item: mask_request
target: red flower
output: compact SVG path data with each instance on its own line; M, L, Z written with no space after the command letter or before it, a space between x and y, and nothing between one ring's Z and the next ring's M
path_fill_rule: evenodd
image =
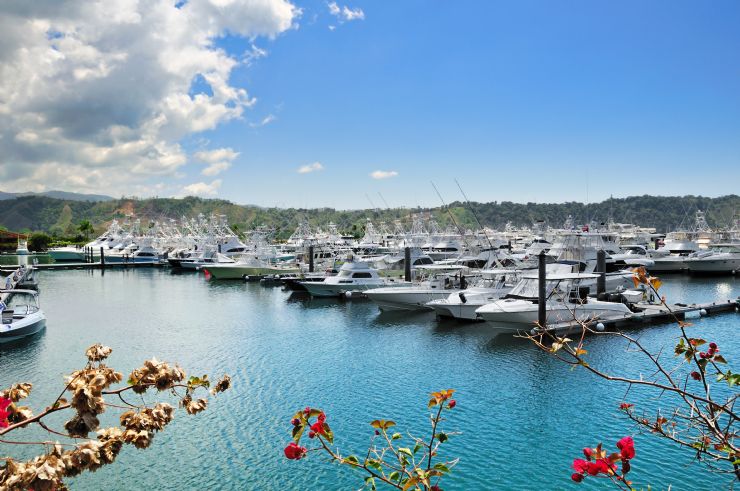
M624 402L620 404L619 409L622 410L627 410L635 406L634 405L634 404Z
M293 426L298 426L300 424L300 420L297 418L295 418L291 420L291 424L295 425Z
M431 485L430 491L444 491L437 485L433 485L432 487Z
M317 422L310 426L310 430L315 433L320 435L324 433L323 423L317 421Z
M697 380L701 380L701 375L696 371L692 371L690 375L692 379Z
M309 415L311 411L311 408L310 407L306 407L304 410L304 414Z
M449 401L448 405L450 409L454 408L456 405L456 400L453 399Z
M718 351L718 347L716 343L712 342L709 345L709 347L710 351L714 352Z
M583 451L583 453L586 458L586 459L591 460L593 454L593 450L590 448L584 448Z
M594 476L600 473L609 474L610 469L614 471L615 467L614 465L606 459L600 459L594 462L587 462L586 471L588 474Z
M325 422L326 418L326 416L324 412L320 412L317 418L318 422L322 423L323 424Z
M622 463L622 473L625 474L629 472L630 472L631 468L630 462L627 460L623 460Z
M6 410L8 406L12 404L12 400L5 398L0 398L0 428L7 428L9 425L7 419L10 415L10 412Z
M590 463L582 459L574 459L573 463L572 465L574 470L579 473L583 473L586 472L589 464Z
M627 436L618 441L616 445L621 451L621 456L623 460L628 460L634 458L635 455L634 442L631 436Z
M307 451L305 447L300 446L294 442L292 442L286 446L284 450L285 456L289 459L294 460L298 460L304 457Z
M571 475L571 479L576 482L580 482L584 479L584 475L579 473L574 473Z

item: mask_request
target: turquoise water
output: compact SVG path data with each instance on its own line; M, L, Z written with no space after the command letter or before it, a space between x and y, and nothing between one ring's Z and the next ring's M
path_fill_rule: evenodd
M34 338L0 349L0 387L22 380L35 383L30 405L40 408L58 395L64 374L83 364L83 349L97 341L115 348L109 363L126 374L150 356L179 363L192 373L232 374L234 389L213 399L207 412L193 417L180 413L147 451L125 448L117 463L71 481L74 490L179 489L334 490L359 489L362 476L321 461L317 454L300 462L286 461L281 452L288 440L292 412L307 405L324 408L344 453L366 451L371 432L368 421L385 416L420 435L426 428L426 401L431 390L457 388L458 407L449 413L448 430L462 432L446 444L446 455L461 457L453 477L442 482L447 490L490 489L609 489L608 483L591 479L579 485L570 482L570 464L582 448L602 441L612 447L621 436L634 434L637 451L631 475L636 484L655 489L692 490L727 488L731 481L692 463L692 456L652 436L639 434L617 410L626 387L602 381L581 370L573 371L523 341L510 338L493 338L484 325L437 322L432 314L384 315L369 301L312 300L273 288L239 282L207 282L199 274L176 274L163 268L120 271L41 271L41 301L48 318L47 330ZM740 294L740 284L734 278L708 279L668 276L663 291L674 301L705 301L735 298ZM588 341L592 364L637 375L645 366L619 340L596 336ZM698 320L695 327L705 338L716 341L731 363L740 357L740 341L736 334L739 316L731 314ZM634 331L649 347L672 347L677 337L675 326L665 325ZM0 455L19 455L19 448L0 444ZM670 408L670 400L650 400L650 407Z

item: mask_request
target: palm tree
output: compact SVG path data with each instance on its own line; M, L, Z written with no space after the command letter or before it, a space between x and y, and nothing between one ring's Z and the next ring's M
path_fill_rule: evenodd
M92 225L89 220L83 220L79 223L78 228L78 230L85 235L86 240L89 239L89 234L95 231Z

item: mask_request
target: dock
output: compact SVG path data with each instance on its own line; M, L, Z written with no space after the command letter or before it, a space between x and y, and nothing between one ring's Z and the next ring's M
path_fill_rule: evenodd
M99 261L97 262L66 262L42 264L35 264L32 268L39 270L67 270L98 269L135 268L150 267L162 267L166 263L146 263L124 262L107 262L103 263ZM16 270L19 266L12 265L10 266L3 266L2 270Z
M628 328L636 328L656 324L672 323L677 318L682 321L689 319L715 315L740 312L740 298L723 302L715 302L699 304L688 304L678 303L669 305L670 310L662 304L641 302L634 305L636 312L627 317L596 319L589 320L585 324L591 329L600 331L607 330L616 330ZM556 332L573 332L581 329L580 324L574 321L548 324L547 329Z

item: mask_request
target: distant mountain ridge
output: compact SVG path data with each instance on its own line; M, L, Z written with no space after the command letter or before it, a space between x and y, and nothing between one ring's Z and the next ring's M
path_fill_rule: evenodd
M156 220L215 214L225 215L228 222L243 231L262 225L273 228L278 238L287 238L302 220L308 221L311 226L325 229L331 221L343 232L361 235L369 218L378 227L383 223L392 231L396 220L401 220L406 228L410 227L409 216L414 213L431 214L441 227L476 229L478 220L484 225L501 230L509 222L516 226L530 226L536 221L541 220L558 229L570 215L576 224L612 221L620 223L632 223L665 232L693 226L696 209L704 211L709 225L715 228L727 227L736 213L740 212L740 195L731 195L712 198L697 196L666 197L645 195L606 200L602 202L585 204L578 202L555 203L473 202L469 204L454 201L446 208L406 208L351 210L337 210L330 208L299 209L293 208L266 208L250 205L238 205L222 199L205 199L196 197L139 199L133 198L109 199L105 201L86 201L57 199L45 196L29 195L0 201L0 226L16 232L41 231L63 236L74 236L81 220L89 220L98 232L102 232L114 218L120 220L132 215L141 219L143 227Z
M11 193L0 191L0 200L7 200L25 196L41 196L63 200L76 201L89 201L93 202L110 201L116 199L110 196L95 194L86 194L52 190L40 193L27 192L15 193Z

